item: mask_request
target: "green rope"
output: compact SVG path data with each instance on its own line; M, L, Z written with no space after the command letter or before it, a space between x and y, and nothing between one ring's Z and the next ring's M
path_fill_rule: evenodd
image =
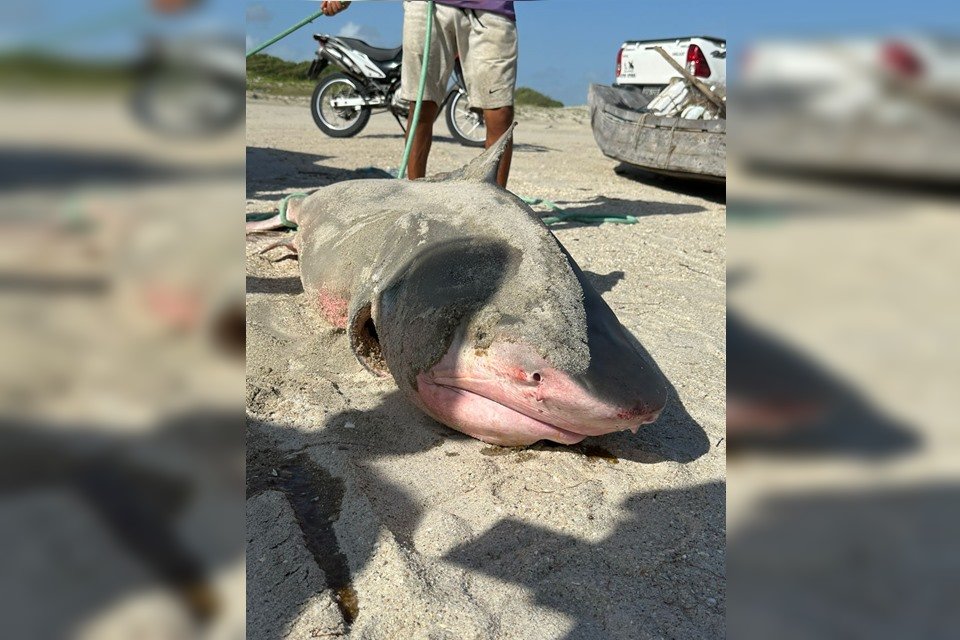
M427 74L434 15L434 0L429 0L427 4L427 17L426 32L422 57L421 71L417 98L412 121L410 125L404 150L397 176L398 179L405 176L415 134L419 120L423 99Z
M322 11L318 11L304 19L265 42L246 53L246 57L249 57L259 52L287 36L306 25L310 23L317 18L324 15Z
M286 227L295 229L299 226L287 218L288 203L293 198L304 198L308 196L308 193L299 192L299 193L290 194L282 198L278 206L278 211L281 223L283 223Z
M278 211L280 222L285 226L292 229L297 229L298 225L287 218L287 212L289 201L294 198L305 198L311 194L304 192L296 192L283 197L278 204ZM250 213L246 215L246 222L267 220L275 215L271 212L262 212L260 213Z

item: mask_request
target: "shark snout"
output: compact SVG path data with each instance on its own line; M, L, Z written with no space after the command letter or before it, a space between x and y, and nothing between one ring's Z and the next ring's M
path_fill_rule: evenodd
M576 377L555 369L542 369L535 372L536 396L539 406L556 426L587 436L596 436L623 430L635 431L641 426L656 421L666 404L666 394L656 385L647 385L645 380L620 378L612 384L605 383L584 384Z
M483 440L500 444L528 444L542 439L571 444L590 436L598 436L622 430L636 431L640 426L656 421L666 402L665 389L629 367L603 370L591 368L581 375L572 375L552 365L526 348L514 344L494 345L486 349L469 349L450 354L429 371L418 376L419 404L444 423Z

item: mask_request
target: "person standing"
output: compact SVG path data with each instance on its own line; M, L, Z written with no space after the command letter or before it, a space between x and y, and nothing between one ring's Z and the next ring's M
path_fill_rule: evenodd
M407 177L413 179L424 177L433 136L433 127L457 58L461 61L471 108L482 108L486 127L486 148L494 144L513 122L518 52L518 40L513 0L436 0L433 29L422 108L411 148ZM403 63L401 81L401 98L412 103L416 101L420 78L429 4L424 1L404 0ZM512 156L512 144L505 151L497 177L498 183L506 188ZM325 15L332 16L346 9L351 2L324 0L321 9ZM411 106L408 122L408 132L412 125L414 110Z

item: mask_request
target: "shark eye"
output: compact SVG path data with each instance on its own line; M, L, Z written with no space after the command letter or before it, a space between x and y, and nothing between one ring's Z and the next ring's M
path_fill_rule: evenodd
M541 374L539 372L535 372L530 376L533 381L538 383L541 382L542 378Z

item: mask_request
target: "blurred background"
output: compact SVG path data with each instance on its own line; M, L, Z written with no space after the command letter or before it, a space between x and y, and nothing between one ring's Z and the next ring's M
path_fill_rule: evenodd
M957 292L960 174L960 44L957 13L943 3L878 4L810 2L796 8L758 13L731 6L731 69L728 174L728 527L729 633L731 638L943 638L955 636L960 616L953 605L960 593L958 438L954 401L958 380Z
M5 637L28 638L240 638L244 634L243 477L243 237L240 223L244 202L243 87L243 15L228 2L158 0L73 2L8 0L0 8L0 340L0 540L6 561L0 576L0 607Z
M76 2L7 0L0 7L0 335L0 537L8 562L0 576L0 607L7 637L240 637L243 633L243 238L238 219L243 208L243 12L229 0ZM730 3L730 153L728 165L728 515L729 632L731 637L954 637L958 627L960 513L954 397L958 381L957 299L960 76L960 15L950 3L918 2L897 6L812 0L801 7Z

